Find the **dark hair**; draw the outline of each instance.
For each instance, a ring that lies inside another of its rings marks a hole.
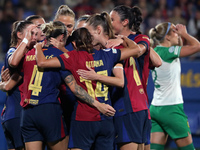
[[[92,52],[93,48],[92,41],[92,37],[90,33],[87,29],[82,27],[83,28],[80,28],[76,30],[72,33],[71,40],[75,42],[76,46],[76,50],[81,51],[79,50],[84,50],[90,53]]]
[[[84,15],[80,16],[77,21],[77,22],[84,21],[85,21],[91,16],[87,14]]]
[[[121,20],[121,21],[125,21],[123,20],[128,19],[129,21],[129,29],[136,32],[136,34],[141,34],[140,27],[141,22],[142,24],[143,18],[142,20],[142,15],[141,11],[139,7],[135,6],[133,8],[123,5],[121,5],[116,7],[111,11],[116,11],[118,13]]]
[[[64,37],[68,36],[67,35],[67,31],[66,27],[62,22],[58,21],[53,21],[55,22],[46,23],[41,25],[41,29],[46,36],[47,42],[51,37],[55,38],[62,34],[64,34]]]
[[[77,28],[78,23],[82,21],[83,21],[87,22],[85,21],[91,16],[87,14],[80,16],[76,22],[75,28],[76,27]]]
[[[163,22],[165,23],[161,23],[157,25],[156,26],[156,27],[150,29],[149,33],[150,41],[152,48],[155,44],[159,43],[158,44],[163,42],[164,40],[164,38],[165,36],[170,34],[171,30],[171,27],[167,33],[169,23],[167,22]]]
[[[18,41],[17,31],[18,32],[23,32],[23,31],[27,26],[28,25],[33,24],[33,23],[29,21],[24,20],[22,21],[17,21],[13,23],[12,27],[11,40],[10,45],[11,43],[11,47],[15,47],[17,45]]]
[[[28,16],[25,20],[32,22],[32,21],[36,19],[41,19],[39,18],[43,19],[44,18],[38,15],[30,15],[32,16]]]
[[[89,17],[86,21],[86,23],[87,23],[92,26],[96,29],[98,25],[101,25],[103,27],[104,33],[108,35],[110,39],[111,38],[115,38],[114,32],[113,31],[110,17],[108,13],[107,12],[103,12],[100,14],[95,14]]]
[[[66,5],[61,5],[58,9],[57,11],[54,19],[57,20],[60,15],[69,16],[73,17],[74,19],[75,17],[75,13],[72,11],[74,10],[72,10]]]

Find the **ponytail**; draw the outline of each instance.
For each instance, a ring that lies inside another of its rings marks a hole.
[[[86,23],[94,27],[95,30],[97,27],[97,26],[101,25],[104,31],[104,33],[108,35],[110,39],[111,37],[112,39],[115,38],[114,33],[112,29],[112,26],[110,17],[108,13],[107,12],[103,12],[100,14],[95,14],[89,17],[86,21]]]

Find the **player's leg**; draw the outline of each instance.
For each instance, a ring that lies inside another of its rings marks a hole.
[[[164,147],[167,141],[168,136],[165,132],[162,126],[160,125],[162,125],[161,120],[165,117],[161,114],[165,112],[160,112],[160,107],[161,106],[157,107],[152,105],[150,107],[151,120],[152,126],[151,130],[150,143],[151,141],[150,149],[160,150],[164,150]]]
[[[175,138],[175,143],[176,143],[180,150],[194,150],[195,149],[193,144],[192,137],[190,133],[188,133],[188,136],[184,138],[176,139]]]
[[[172,126],[172,129],[170,133],[168,134],[170,135],[172,139],[174,139],[176,144],[179,148],[181,150],[193,150],[195,149],[193,143],[192,138],[188,121],[188,119],[184,112],[183,108],[183,104],[180,104],[173,108],[175,113],[173,114],[172,119],[174,118],[174,126]],[[175,121],[176,119],[176,123]]]
[[[41,141],[33,141],[31,142],[26,142],[25,144],[26,150],[43,150],[43,142]]]
[[[138,144],[136,143],[130,142],[132,143],[127,143],[119,144],[120,150],[137,150],[138,148]]]
[[[48,142],[48,147],[52,150],[67,150],[68,148],[68,138],[66,137],[58,141],[52,142]]]

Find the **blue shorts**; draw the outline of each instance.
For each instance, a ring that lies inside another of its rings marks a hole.
[[[27,108],[23,108],[22,112],[21,127],[23,137],[25,142],[37,141],[52,142],[59,140],[63,138],[67,135],[67,129],[62,116],[62,110],[60,104],[54,104],[48,103],[50,104],[42,104],[40,105]]]
[[[150,140],[151,130],[151,119],[148,119],[147,132],[147,139],[145,143],[145,145],[147,145],[151,144]]]
[[[110,120],[94,121],[78,121],[72,120],[71,123],[70,134],[69,139],[69,143],[68,147],[71,148],[77,148],[85,150],[90,150],[93,144],[95,150],[111,150],[113,149],[114,135],[115,135],[113,121],[111,118]]]
[[[3,130],[6,138],[7,144],[7,148],[10,149],[16,149],[22,147],[24,147],[24,145],[21,131],[20,126],[20,119],[19,117],[17,118],[11,119],[6,121],[2,124]]]
[[[148,121],[148,111],[146,110],[142,110],[142,111],[130,113],[122,116],[116,117],[114,117],[114,122],[116,133],[117,134],[115,139],[117,144],[133,142],[136,143],[141,144],[146,142],[147,137]]]

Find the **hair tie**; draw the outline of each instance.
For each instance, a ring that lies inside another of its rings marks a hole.
[[[171,26],[171,23],[169,21],[168,24],[167,30],[164,36],[165,37],[168,33]]]
[[[168,24],[167,30],[165,34],[161,40],[165,39],[164,38],[168,33],[170,29],[171,25],[171,23],[169,21]]]

